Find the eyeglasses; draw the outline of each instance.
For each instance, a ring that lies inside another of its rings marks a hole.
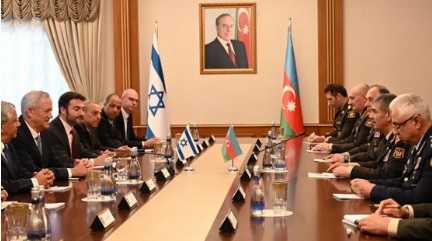
[[[404,121],[399,123],[393,122],[392,123],[394,129],[399,129],[411,120],[413,120],[416,116],[416,114],[413,114],[411,117]]]

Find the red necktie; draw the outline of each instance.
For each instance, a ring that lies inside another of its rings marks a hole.
[[[72,135],[71,154],[72,158],[79,158],[80,154],[79,139],[78,141],[77,133],[75,129],[72,129],[70,132]]]
[[[227,43],[228,50],[228,54],[230,59],[234,66],[236,66],[236,62],[235,55],[231,47],[230,43]]]

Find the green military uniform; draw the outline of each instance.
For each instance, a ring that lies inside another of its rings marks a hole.
[[[349,155],[349,160],[352,162],[359,162],[376,161],[379,153],[384,152],[388,144],[386,139],[384,135],[379,131],[372,129],[371,128],[370,133],[367,142],[359,146],[353,148],[348,151]]]
[[[378,147],[377,156],[376,160],[365,162],[361,162],[359,166],[354,166],[351,172],[350,178],[375,179],[383,179],[400,177],[402,174],[411,146],[408,144],[399,140],[397,137],[392,134],[387,138],[389,139],[385,138]]]
[[[368,117],[367,118],[366,108],[362,113],[360,117],[356,121],[354,125],[353,129],[350,135],[346,138],[333,142],[332,148],[331,151],[333,153],[340,153],[345,152],[357,146],[359,146],[367,142],[368,137],[371,129],[369,122],[367,121]]]
[[[352,110],[350,104],[349,106],[347,102],[343,107],[338,109],[335,115],[333,125],[335,129],[335,130],[327,134],[326,136],[330,137],[328,141],[329,143],[339,140],[343,139],[347,137],[351,134],[355,121],[359,118],[359,114]]]
[[[432,240],[432,203],[426,203],[424,204],[420,204],[412,205],[414,212],[414,218],[400,220],[399,223],[396,238],[404,240]]]

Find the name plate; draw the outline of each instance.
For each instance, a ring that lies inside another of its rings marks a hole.
[[[216,139],[215,138],[212,134],[209,139],[209,144],[212,145],[214,144]]]
[[[203,148],[203,149],[207,149],[209,145],[207,141],[205,140],[204,140],[201,145]]]
[[[256,154],[260,152],[260,150],[258,146],[256,144],[253,149],[253,153]]]
[[[200,144],[196,144],[197,150],[199,155],[203,150]]]
[[[238,186],[238,187],[232,198],[232,201],[235,203],[244,203],[246,198],[246,194],[242,187],[240,186]]]
[[[125,194],[119,203],[118,208],[121,209],[131,209],[136,206],[138,202],[133,192],[127,192],[129,193]]]
[[[140,189],[142,191],[140,192],[147,193],[151,193],[156,190],[156,185],[154,181],[152,180],[154,179],[150,179],[146,181],[145,181],[142,185]]]
[[[258,158],[257,158],[256,154],[252,154],[249,159],[247,163],[247,165],[253,165],[257,162]]]
[[[241,181],[246,182],[250,181],[252,176],[252,175],[248,168],[246,167],[240,178]]]
[[[108,227],[114,223],[115,219],[113,215],[109,209],[107,208],[105,208],[105,209],[98,213],[95,218],[91,225],[91,229],[95,231],[99,231],[104,230]]]
[[[187,163],[187,161],[185,160],[178,159],[176,163],[178,166],[182,167],[186,165]]]
[[[171,175],[167,168],[163,168],[161,171],[165,179],[168,179]]]
[[[262,145],[262,143],[259,138],[258,140],[257,138],[256,145],[258,145],[258,147],[261,147]]]
[[[157,180],[160,181],[165,181],[169,178],[170,178],[171,175],[167,168],[163,168],[159,170],[155,175]]]
[[[223,233],[233,233],[237,230],[238,224],[237,218],[235,216],[231,210],[230,209],[227,215],[226,215],[221,224],[219,228],[219,231]]]

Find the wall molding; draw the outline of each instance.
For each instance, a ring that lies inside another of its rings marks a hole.
[[[138,30],[139,32],[138,23],[138,0],[113,0],[113,26],[114,44],[115,88],[115,93],[120,95],[125,89],[132,88],[138,91],[140,90],[139,71],[139,41]],[[141,123],[140,116],[140,103],[138,103],[138,107],[134,114],[134,124],[137,125]]]
[[[328,106],[324,92],[324,90],[327,85],[332,83],[343,84],[343,5],[343,0],[318,0],[318,60],[319,92],[319,123],[329,123],[333,120],[334,110]]]

